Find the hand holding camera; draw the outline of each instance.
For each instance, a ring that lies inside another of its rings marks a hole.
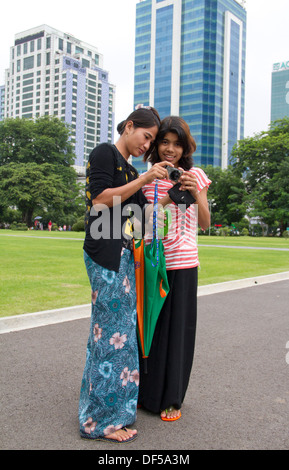
[[[148,171],[139,177],[143,178],[145,181],[145,183],[150,183],[154,181],[156,179],[162,179],[167,178],[167,169],[170,168],[174,170],[172,164],[168,164],[170,165],[169,167],[167,162],[161,162],[154,164]]]
[[[197,181],[195,176],[189,172],[185,172],[179,168],[166,167],[171,181],[176,184],[168,191],[168,193],[173,202],[180,206],[180,210],[183,212],[192,204],[196,201],[195,197],[192,194],[193,191],[197,191]]]
[[[198,191],[197,188],[197,179],[195,175],[190,172],[184,172],[180,179],[181,186],[180,187],[181,190],[185,191],[187,190],[196,195]]]

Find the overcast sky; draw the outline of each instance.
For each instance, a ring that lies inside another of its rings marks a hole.
[[[64,32],[68,33],[81,40],[97,47],[104,58],[104,69],[108,71],[110,83],[116,85],[116,123],[126,118],[133,108],[134,45],[135,33],[135,6],[139,0],[50,0],[44,4],[36,0],[15,1],[6,1],[2,8],[0,35],[0,85],[4,84],[4,71],[9,65],[9,58],[10,48],[14,43],[14,34],[45,24]],[[245,136],[250,136],[268,128],[270,120],[271,79],[273,63],[289,60],[289,29],[288,25],[289,11],[289,0],[246,0],[245,5],[247,12],[247,38],[246,83]]]

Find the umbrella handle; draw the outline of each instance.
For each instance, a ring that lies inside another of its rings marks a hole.
[[[153,235],[151,247],[154,245],[153,244],[153,243],[156,238],[157,250],[157,259],[156,266],[153,262],[151,258],[151,260],[152,266],[155,267],[158,265],[159,259],[159,240],[157,234],[157,215],[158,195],[158,180],[156,180],[155,184],[154,199],[153,218]],[[152,252],[152,248],[151,248],[150,253]]]

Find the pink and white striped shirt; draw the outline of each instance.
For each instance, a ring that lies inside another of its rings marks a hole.
[[[164,247],[166,262],[166,266],[167,270],[185,269],[195,267],[199,265],[197,242],[198,218],[197,211],[198,207],[197,204],[192,204],[184,213],[173,203],[168,206],[172,214],[172,221],[167,235],[162,239]],[[197,188],[199,192],[206,187],[208,188],[211,182],[203,170],[194,166],[189,171],[197,177]],[[158,180],[158,200],[167,195],[167,192],[173,185],[170,180]],[[144,186],[142,190],[149,202],[154,203],[154,197],[155,181]],[[146,236],[146,242],[151,241],[151,236]]]

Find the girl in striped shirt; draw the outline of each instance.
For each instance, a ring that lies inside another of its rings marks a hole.
[[[163,239],[170,290],[158,320],[148,360],[148,373],[144,374],[140,363],[141,376],[139,398],[139,403],[145,408],[156,413],[161,412],[161,419],[168,421],[173,421],[180,418],[181,414],[180,410],[188,385],[193,362],[197,313],[197,282],[199,262],[197,244],[197,235],[198,223],[204,231],[210,224],[210,217],[207,198],[207,190],[211,182],[202,169],[193,166],[192,154],[196,149],[196,143],[190,132],[189,126],[182,118],[175,116],[169,116],[162,121],[156,140],[155,151],[145,159],[153,164],[163,161],[167,161],[184,172],[179,179],[181,191],[189,191],[196,201],[185,210],[173,203],[169,205],[172,215],[172,219],[169,232]],[[176,182],[164,179],[158,181],[158,199],[163,198]],[[155,182],[144,185],[142,190],[148,201],[153,203]]]

